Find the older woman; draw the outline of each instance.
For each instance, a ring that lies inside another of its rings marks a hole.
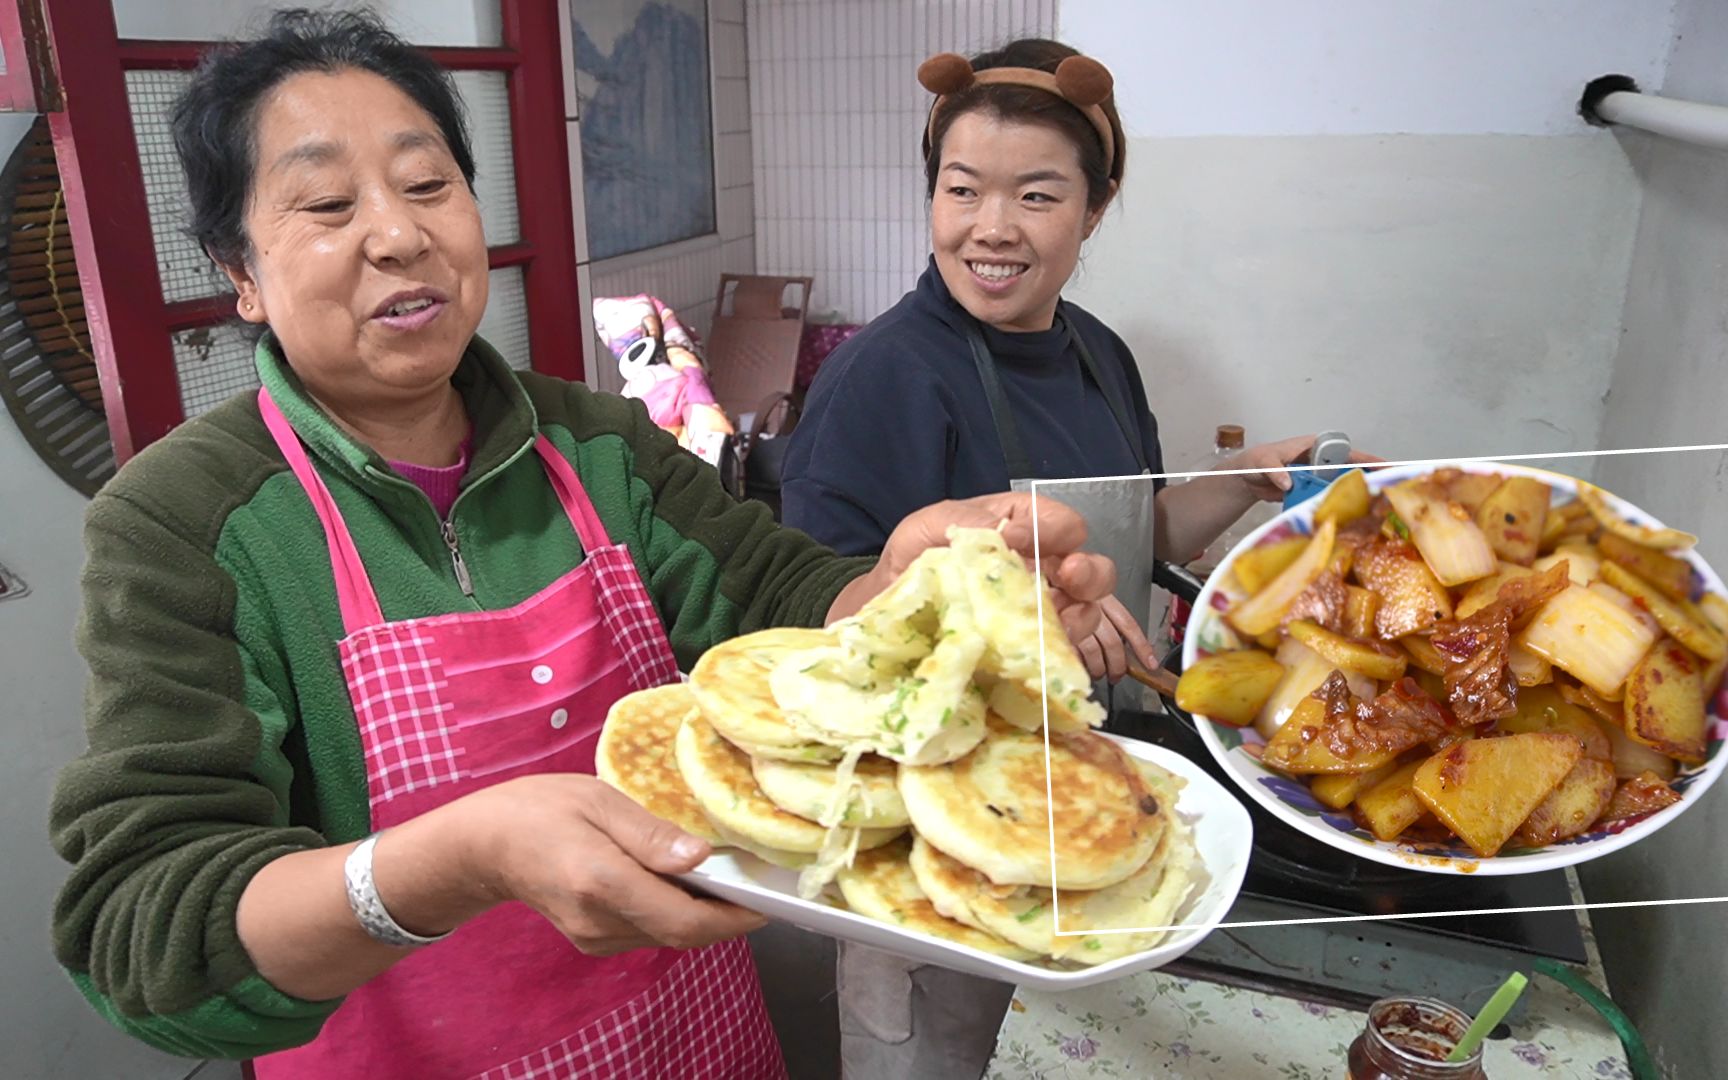
[[[640,405],[513,369],[474,334],[487,300],[487,259],[462,116],[445,75],[368,16],[299,13],[279,14],[260,39],[214,54],[187,89],[173,119],[197,237],[234,283],[239,316],[263,330],[256,356],[263,387],[188,423],[128,464],[91,505],[81,647],[91,669],[87,754],[64,771],[52,807],[53,841],[74,867],[55,912],[56,953],[91,1003],[126,1032],[181,1055],[257,1057],[259,1077],[769,1077],[784,1071],[743,941],[757,915],[684,892],[666,879],[704,860],[707,845],[640,810],[592,777],[595,737],[611,703],[632,690],[668,681],[716,641],[765,626],[821,624],[854,611],[955,523],[1006,524],[1011,542],[1030,549],[1030,505],[1013,497],[941,505],[909,517],[875,559],[845,559],[724,496],[716,475],[652,425]],[[1113,576],[1107,560],[1075,553],[1085,526],[1057,507],[1037,523],[1071,634],[1090,633]]]

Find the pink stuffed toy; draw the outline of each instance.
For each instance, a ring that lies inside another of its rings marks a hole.
[[[643,401],[653,422],[674,435],[683,447],[716,464],[722,444],[735,430],[729,418],[715,403],[694,337],[677,318],[672,309],[650,295],[594,300],[595,330],[617,358],[626,381],[621,394]]]

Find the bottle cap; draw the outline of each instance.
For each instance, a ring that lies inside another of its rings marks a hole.
[[[1233,450],[1244,448],[1244,428],[1239,425],[1219,425],[1216,430],[1215,439],[1216,448]]]

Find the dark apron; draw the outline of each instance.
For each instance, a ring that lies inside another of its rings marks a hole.
[[[1148,634],[1153,604],[1154,487],[1140,431],[1123,396],[1104,375],[1090,349],[1059,308],[1058,315],[1087,375],[1099,387],[1138,466],[1140,476],[1076,483],[1044,482],[1037,495],[1058,500],[1080,513],[1088,523],[1088,549],[1113,559],[1117,569],[1115,596]],[[1029,492],[1035,476],[990,350],[976,321],[967,320],[964,330],[1008,468],[1011,491]],[[1094,685],[1095,696],[1111,710],[1143,708],[1139,682],[1125,679],[1114,687],[1102,679]]]

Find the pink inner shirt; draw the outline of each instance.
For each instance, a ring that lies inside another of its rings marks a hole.
[[[443,467],[428,467],[400,461],[389,461],[389,466],[400,475],[420,488],[430,499],[441,519],[447,518],[458,493],[460,484],[469,463],[472,440],[472,434],[463,440],[458,461],[454,465]]]

